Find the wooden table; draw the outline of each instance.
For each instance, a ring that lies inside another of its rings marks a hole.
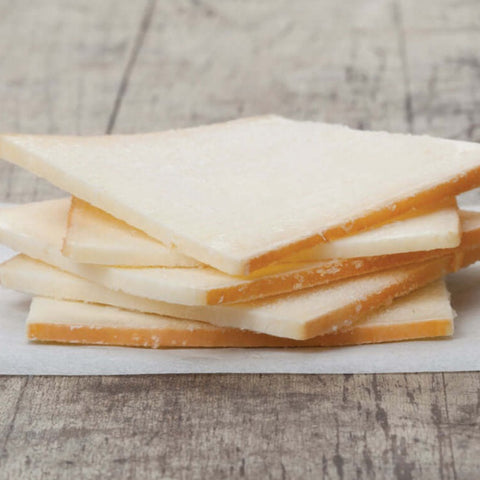
[[[322,119],[358,127],[416,132],[480,141],[480,2],[462,0],[359,1],[355,0],[172,1],[0,0],[0,131],[56,133],[103,133],[153,130],[274,112],[296,118]],[[0,377],[0,479],[81,478],[122,478],[221,479],[225,478],[426,479],[477,479],[480,466],[480,374],[437,374],[407,375],[203,375],[111,377]],[[0,163],[0,201],[23,202],[53,197],[61,193],[43,181],[6,163]],[[475,201],[478,195],[473,192],[465,201]]]

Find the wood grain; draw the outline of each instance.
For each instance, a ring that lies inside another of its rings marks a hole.
[[[136,34],[148,4],[144,2],[117,2],[113,0],[99,2],[44,0],[33,2],[21,0],[17,2],[0,2],[0,131],[39,133],[101,133],[105,133],[123,75],[135,46]],[[0,201],[23,202],[62,195],[60,191],[44,181],[16,167],[0,162]]]
[[[351,375],[347,376],[257,375],[206,375],[107,377],[31,377],[16,407],[15,422],[4,451],[2,470],[13,478],[47,478],[54,471],[57,478],[117,478],[307,478],[347,479],[351,478],[442,479],[469,478],[462,473],[475,471],[476,460],[458,452],[460,438],[478,439],[478,433],[463,424],[452,429],[446,407],[441,373],[420,375]],[[456,398],[468,399],[470,374],[454,374]]]
[[[463,375],[453,374],[444,374],[444,386],[446,405],[448,409],[447,423],[443,426],[449,433],[452,451],[457,463],[459,473],[458,478],[476,478],[480,469],[480,374]]]
[[[402,67],[391,2],[380,1],[354,2],[320,1],[305,1],[294,3],[286,1],[243,2],[242,7],[235,1],[222,2],[181,0],[176,2],[158,2],[155,15],[126,90],[116,125],[116,131],[129,132],[182,126],[274,112],[296,118],[305,118],[347,123],[353,126],[405,130],[406,124],[403,112],[404,94],[402,85],[398,85]]]
[[[271,0],[238,2],[234,0],[122,1],[0,0],[0,131],[63,133],[101,133],[130,132],[198,124],[240,116],[275,112],[297,118],[321,119],[361,127],[427,133],[479,141],[480,49],[480,3],[466,0],[343,0]],[[480,373],[444,374],[407,375],[249,375],[205,375],[109,377],[0,377],[0,478],[109,478],[221,479],[225,478],[380,479],[473,479],[480,469]],[[27,201],[61,195],[57,189],[6,163],[0,163],[0,201]],[[476,191],[465,197],[464,203],[480,201]]]

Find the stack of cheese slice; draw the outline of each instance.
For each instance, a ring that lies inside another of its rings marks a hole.
[[[27,322],[27,338],[38,341],[154,347],[231,347],[334,346],[447,336],[453,333],[453,313],[442,277],[480,259],[480,213],[457,210],[455,195],[480,185],[480,145],[421,136],[359,131],[336,125],[294,121],[276,117],[262,117],[182,130],[150,134],[89,137],[17,135],[0,135],[0,157],[26,168],[67,191],[72,197],[0,209],[0,241],[21,254],[0,266],[0,283],[35,296]]]

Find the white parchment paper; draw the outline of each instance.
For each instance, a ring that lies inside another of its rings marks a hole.
[[[116,347],[45,345],[28,343],[25,337],[25,324],[30,298],[23,294],[0,288],[0,374],[59,375],[104,375],[172,373],[370,373],[464,371],[480,370],[480,263],[449,277],[449,288],[452,293],[453,305],[458,314],[455,325],[455,336],[450,339],[427,341],[415,341],[387,344],[332,348],[284,349],[199,349],[155,350]],[[0,263],[14,253],[0,245]]]

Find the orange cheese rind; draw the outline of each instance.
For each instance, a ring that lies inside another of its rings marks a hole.
[[[94,328],[80,325],[65,325],[36,323],[28,326],[27,337],[30,341],[47,342],[70,344],[81,344],[157,348],[233,348],[328,347],[395,342],[427,338],[444,337],[450,336],[453,331],[452,321],[448,319],[428,320],[420,324],[408,324],[393,327],[385,326],[348,331],[336,334],[326,335],[303,341],[299,341],[245,331],[232,331],[228,329],[220,329],[214,332],[194,332],[184,331],[180,333],[176,330],[123,328],[107,327]]]
[[[66,225],[69,206],[69,199],[45,202],[0,210],[0,241],[15,250],[61,269],[103,285],[111,289],[160,301],[188,305],[214,305],[250,301],[316,286],[356,275],[360,275],[417,262],[424,261],[453,251],[446,249],[351,259],[342,259],[312,263],[299,263],[288,266],[288,271],[274,271],[266,276],[250,278],[232,277],[209,268],[120,268],[107,266],[85,265],[74,262],[62,255],[61,250]],[[474,241],[480,228],[480,216],[478,213],[470,218],[463,235],[465,242]]]
[[[7,287],[42,296],[107,304],[138,311],[206,322],[219,327],[239,328],[276,336],[302,340],[347,327],[361,320],[376,309],[390,304],[392,300],[477,260],[480,255],[480,246],[474,244],[468,247],[458,249],[453,253],[423,262],[367,275],[356,277],[314,288],[249,303],[220,306],[188,306],[155,301],[114,291],[60,271],[54,268],[20,255],[0,267],[0,280]]]
[[[415,252],[377,256],[331,260],[313,264],[293,264],[289,271],[247,280],[239,280],[237,284],[208,290],[206,294],[206,305],[217,305],[242,302],[246,299],[253,300],[300,290],[334,282],[349,278],[423,261],[448,253],[448,249]]]
[[[362,319],[373,310],[389,304],[394,298],[404,295],[421,286],[478,259],[480,254],[480,226],[477,221],[480,214],[472,214],[465,220],[468,233],[461,247],[447,253],[441,251],[438,256],[429,260],[371,274],[354,277],[326,285],[247,303],[213,306],[190,306],[161,302],[125,294],[75,277],[20,256],[0,267],[1,281],[8,287],[28,291],[34,295],[57,296],[73,300],[81,300],[115,305],[123,308],[202,321],[221,327],[239,328],[277,336],[302,340],[327,333],[332,330],[342,328]]]
[[[366,230],[389,220],[394,215],[402,215],[414,209],[424,207],[437,202],[441,202],[451,197],[480,186],[480,166],[452,178],[448,181],[414,195],[392,203],[380,209],[371,212],[361,217],[352,220],[347,224],[341,224],[330,228],[320,233],[312,235],[297,242],[287,245],[250,259],[244,271],[246,275],[300,251],[313,247],[321,243],[331,241],[359,232]]]
[[[480,185],[480,146],[474,143],[439,139],[423,136],[360,131],[343,126],[268,117],[187,129],[147,134],[86,137],[70,136],[0,135],[0,156],[33,172],[83,200],[168,245],[175,245],[185,254],[230,275],[247,275],[300,250],[371,228],[416,207],[434,203]]]
[[[33,303],[27,324],[27,336],[31,341],[127,346],[153,348],[229,347],[327,347],[389,342],[449,336],[453,333],[453,312],[449,304],[447,291],[443,282],[438,281],[394,302],[392,306],[372,315],[364,321],[356,324],[350,329],[301,341],[271,336],[237,329],[214,327],[206,324],[116,309],[100,305],[92,305],[41,298],[36,298]]]
[[[393,217],[387,222],[370,230],[347,236],[332,242],[323,243],[315,247],[286,258],[265,268],[256,271],[247,277],[251,279],[290,270],[292,265],[308,262],[312,263],[337,258],[341,259],[395,254],[444,248],[452,248],[459,245],[461,238],[461,229],[456,201],[453,197],[443,202],[410,212],[399,217]],[[176,249],[167,247],[136,229],[79,199],[73,198],[69,213],[68,225],[65,235],[62,253],[75,262],[102,265],[146,267],[169,266],[173,267],[198,266],[202,265],[180,254]]]

